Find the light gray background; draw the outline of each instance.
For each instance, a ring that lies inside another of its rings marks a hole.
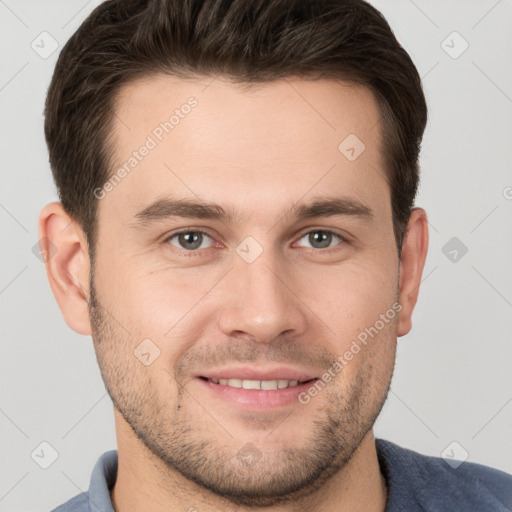
[[[451,1],[403,0],[373,0],[373,4],[385,14],[396,34],[413,59],[422,76],[431,114],[421,156],[422,182],[417,204],[427,209],[430,222],[430,247],[412,333],[399,340],[397,363],[390,395],[375,430],[377,435],[429,455],[464,458],[512,472],[512,346],[510,333],[512,310],[512,148],[512,4],[510,0]],[[116,447],[112,407],[99,373],[90,338],[77,335],[64,323],[48,284],[42,263],[31,251],[37,240],[37,215],[44,204],[56,199],[43,136],[43,103],[58,51],[97,2],[80,0],[40,1],[0,0],[1,73],[0,78],[0,133],[2,178],[0,212],[2,229],[0,295],[2,320],[0,421],[2,460],[0,491],[0,511],[46,511],[88,488],[91,469],[101,453]],[[441,249],[455,236],[469,249],[453,263]],[[31,47],[32,40],[48,52],[51,42],[41,31],[49,32],[60,48],[44,60]],[[39,443],[47,441],[59,455],[49,469],[42,469],[38,464],[51,462],[51,449]],[[457,31],[470,46],[459,56],[465,42],[452,32]]]

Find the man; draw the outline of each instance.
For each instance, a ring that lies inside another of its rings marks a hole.
[[[94,468],[89,489],[55,510],[148,511],[240,511],[258,509],[288,511],[506,510],[512,506],[510,476],[496,470],[466,462],[455,471],[441,459],[423,456],[374,437],[372,428],[386,398],[394,365],[396,340],[409,332],[429,242],[425,210],[413,206],[418,183],[418,157],[427,111],[418,73],[379,12],[361,0],[315,1],[125,1],[103,3],[86,20],[62,50],[48,94],[45,129],[52,167],[61,202],[47,205],[40,215],[40,237],[55,254],[46,263],[50,284],[69,327],[92,338],[102,376],[114,405],[118,450],[104,454]]]

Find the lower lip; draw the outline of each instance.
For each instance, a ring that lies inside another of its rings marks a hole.
[[[194,379],[206,390],[245,409],[270,409],[285,406],[294,403],[300,403],[298,398],[299,394],[306,391],[315,383],[317,379],[312,380],[292,387],[274,390],[250,390],[242,388],[237,388],[219,384],[200,378]]]

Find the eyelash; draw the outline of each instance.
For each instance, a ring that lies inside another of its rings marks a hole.
[[[311,249],[317,253],[328,254],[334,251],[339,250],[339,246],[348,244],[348,241],[346,237],[332,230],[320,228],[313,228],[301,233],[297,240],[298,241],[308,235],[312,233],[319,232],[330,234],[340,239],[340,242],[331,247],[324,248],[302,247],[298,247],[304,249]]]
[[[316,252],[320,252],[324,254],[330,253],[334,250],[339,250],[339,245],[345,245],[349,243],[348,239],[344,236],[332,230],[321,228],[315,228],[302,232],[296,239],[297,242],[309,234],[320,231],[334,236],[340,239],[340,242],[334,246],[321,249],[317,249],[309,247],[298,247],[304,249],[312,249]],[[163,241],[164,244],[171,245],[170,240],[182,234],[189,233],[198,233],[208,237],[215,242],[215,239],[207,232],[199,228],[189,228],[174,233],[166,237]],[[213,247],[209,247],[205,249],[200,249],[188,250],[174,246],[171,250],[175,250],[181,254],[188,257],[195,256],[208,256],[205,253],[207,249],[211,249]]]
[[[192,233],[198,233],[208,237],[213,241],[215,241],[213,237],[207,232],[205,230],[192,228],[192,229],[188,228],[174,233],[166,237],[163,241],[163,243],[169,245],[173,245],[169,242],[174,238],[177,237],[181,234]],[[188,250],[183,248],[172,246],[174,248],[170,249],[176,251],[181,255],[189,257],[198,256],[207,256],[204,254],[207,249],[211,249],[212,247],[205,249]]]

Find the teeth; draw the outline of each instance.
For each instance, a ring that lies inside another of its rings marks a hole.
[[[297,386],[299,381],[295,380],[266,380],[262,381],[256,380],[228,379],[207,379],[210,381],[222,385],[226,385],[231,387],[256,390],[274,390]]]
[[[277,385],[279,389],[286,388],[288,384],[288,381],[284,380],[278,380],[277,383]]]
[[[251,380],[243,380],[242,383],[242,388],[247,389],[261,389],[261,381]]]
[[[264,390],[274,390],[278,389],[278,382],[275,380],[271,381],[261,381],[261,389]]]

